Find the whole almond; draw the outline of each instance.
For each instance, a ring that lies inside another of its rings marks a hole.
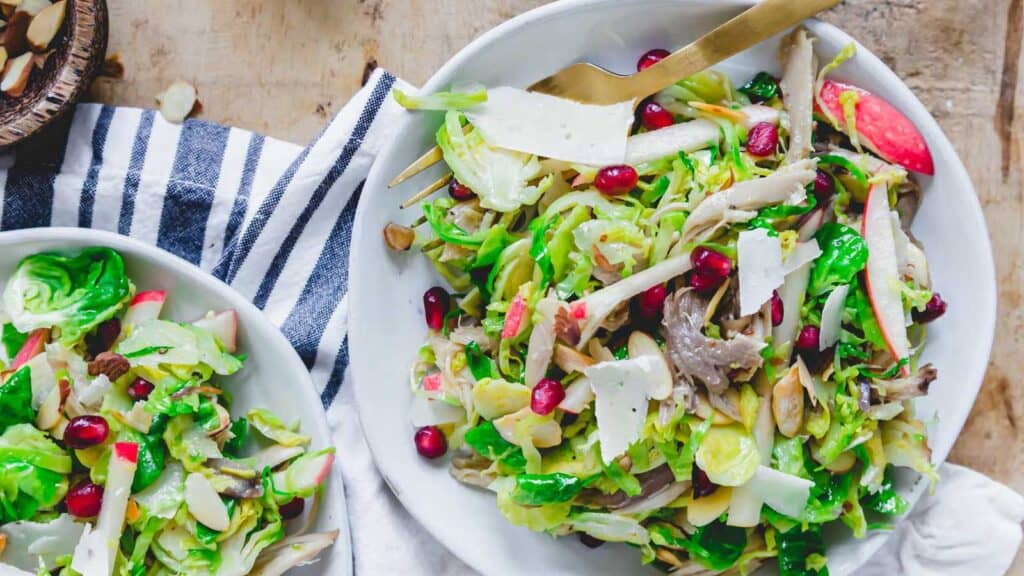
[[[95,376],[101,374],[105,374],[112,383],[129,371],[131,367],[129,362],[125,357],[109,351],[98,354],[88,365],[88,371],[90,375]]]

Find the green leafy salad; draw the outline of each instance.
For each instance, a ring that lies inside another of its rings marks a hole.
[[[333,462],[334,448],[311,451],[311,439],[267,410],[255,409],[231,418],[231,396],[221,382],[243,368],[244,356],[236,354],[237,316],[234,310],[211,312],[191,324],[159,318],[168,294],[162,291],[137,291],[117,251],[96,247],[69,254],[39,253],[23,259],[6,283],[2,294],[0,364],[0,573],[7,575],[122,576],[282,574],[292,567],[311,561],[335,540],[337,532],[306,534],[315,517],[320,491]],[[304,520],[286,521],[302,516],[308,498],[312,503]]]
[[[781,79],[764,71],[739,88],[715,70],[696,74],[639,103],[595,107],[506,87],[396,96],[406,108],[444,111],[436,141],[452,176],[445,196],[424,200],[421,216],[408,227],[390,223],[384,237],[394,250],[415,249],[427,257],[447,284],[423,294],[428,335],[411,370],[416,449],[426,459],[448,455],[454,479],[494,492],[498,510],[513,524],[559,537],[575,533],[589,546],[622,541],[638,549],[642,561],[679,574],[746,574],[768,562],[784,576],[828,573],[823,526],[842,522],[857,538],[892,525],[908,506],[897,490],[900,466],[936,481],[925,426],[914,414],[913,399],[926,394],[938,370],[918,361],[928,323],[943,315],[947,304],[934,292],[924,251],[909,229],[922,191],[910,173],[935,173],[925,138],[903,114],[875,94],[832,77],[855,52],[851,45],[820,69],[809,33],[800,28],[785,40]],[[657,62],[664,50],[643,56],[638,69]]]

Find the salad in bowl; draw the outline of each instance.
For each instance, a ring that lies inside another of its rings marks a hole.
[[[164,303],[174,295],[135,285],[119,252],[107,247],[91,247],[65,253],[41,252],[22,259],[6,281],[0,301],[2,384],[0,388],[0,574],[110,576],[283,574],[291,568],[309,562],[334,542],[338,532],[307,533],[315,518],[322,488],[334,459],[334,448],[315,449],[297,423],[284,423],[273,411],[259,408],[233,414],[231,392],[223,385],[245,368],[246,358],[237,348],[238,316],[234,310],[217,310],[186,322],[165,318]]]
[[[383,233],[389,248],[422,252],[446,282],[422,295],[428,335],[410,372],[415,447],[428,460],[448,455],[453,478],[494,493],[497,507],[511,524],[556,536],[578,535],[589,546],[622,541],[639,549],[643,562],[677,574],[748,573],[770,561],[782,575],[827,574],[828,558],[821,531],[830,524],[845,524],[856,538],[890,526],[909,506],[893,487],[894,470],[905,467],[936,483],[925,426],[912,405],[939,375],[936,366],[919,362],[928,324],[943,315],[947,306],[932,284],[925,250],[909,230],[922,192],[913,174],[933,175],[933,158],[921,133],[901,112],[878,96],[830,75],[856,52],[852,45],[820,67],[809,32],[799,28],[784,41],[781,79],[761,72],[740,87],[713,69],[683,80],[643,102],[593,107],[511,88],[454,87],[451,92],[394,96],[405,108],[444,111],[436,142],[452,176],[445,196],[426,201],[411,228],[390,223]],[[639,70],[668,53],[654,49],[639,58]]]

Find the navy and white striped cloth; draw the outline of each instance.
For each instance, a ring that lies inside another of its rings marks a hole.
[[[348,361],[346,300],[349,248],[354,217],[363,182],[380,147],[391,138],[403,112],[388,96],[399,80],[380,69],[313,142],[305,148],[241,130],[192,119],[180,126],[166,123],[156,111],[85,104],[43,136],[0,156],[0,230],[50,226],[79,226],[113,231],[159,246],[213,274],[253,301],[283,331],[309,369],[333,428],[346,488],[356,574],[459,575],[474,574],[411,519],[376,472],[360,429],[350,386],[343,386]],[[1021,540],[1024,500],[1011,490],[969,470],[947,464],[937,494],[916,507],[912,521],[901,525],[885,549],[860,574],[998,574],[1006,571]]]

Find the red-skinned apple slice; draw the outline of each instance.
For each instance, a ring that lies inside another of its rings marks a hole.
[[[118,544],[121,536],[132,483],[137,466],[138,443],[118,442],[114,444],[109,464],[101,508],[94,528],[88,525],[75,549],[71,565],[72,569],[81,574],[92,576],[108,576],[112,573]]]
[[[859,87],[831,80],[825,80],[820,93],[820,100],[841,127],[845,127],[845,118],[840,97],[844,92],[851,91],[859,95],[855,109],[856,129],[861,142],[868,148],[886,160],[912,171],[928,175],[934,175],[934,163],[926,142],[923,136],[909,119],[901,112],[883,99]]]
[[[899,285],[895,240],[893,235],[887,189],[884,184],[876,184],[870,188],[865,206],[862,232],[869,251],[869,255],[865,273],[867,291],[873,309],[889,351],[897,361],[908,357],[910,347],[905,325],[905,317]],[[910,375],[905,365],[901,371],[906,375]]]
[[[230,353],[236,352],[237,348],[237,324],[238,326],[237,314],[235,310],[227,310],[215,313],[209,313],[204,317],[193,323],[196,326],[204,328],[210,331],[223,345],[226,351]]]
[[[43,351],[46,343],[49,337],[49,328],[39,328],[31,333],[17,353],[11,365],[11,370],[16,370],[26,363],[35,356]]]
[[[125,315],[123,323],[126,325],[138,325],[146,321],[158,318],[166,299],[166,292],[154,290],[141,292],[136,295],[131,302]]]

